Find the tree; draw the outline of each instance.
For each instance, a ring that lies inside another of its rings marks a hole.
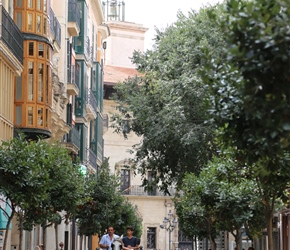
[[[126,226],[131,225],[137,229],[135,232],[141,236],[142,229],[141,224],[141,220],[137,214],[137,208],[125,199],[120,190],[120,184],[119,180],[115,175],[110,173],[108,161],[105,161],[102,165],[98,175],[97,176],[93,175],[89,176],[86,181],[86,190],[84,200],[86,201],[78,207],[78,212],[76,218],[78,225],[80,235],[91,235],[96,234],[102,235],[107,230],[108,226],[113,225],[116,231],[120,233],[126,232]]]
[[[177,209],[177,213],[179,218],[179,227],[188,237],[208,238],[211,243],[211,249],[216,249],[215,239],[219,231],[228,231],[234,236],[238,250],[241,239],[241,227],[247,228],[247,234],[253,237],[257,237],[265,225],[261,214],[264,208],[259,200],[256,183],[243,177],[244,169],[238,169],[235,162],[228,157],[219,156],[219,158],[214,158],[201,172],[198,177],[192,173],[187,175],[182,186],[183,194],[181,197],[175,199],[175,205]]]
[[[7,214],[8,218],[7,231],[11,221],[16,214],[20,235],[20,248],[21,250],[23,230],[31,230],[33,225],[40,224],[44,226],[47,222],[54,223],[62,219],[59,213],[65,210],[67,214],[73,213],[80,199],[80,196],[83,192],[82,186],[83,179],[76,166],[74,166],[71,159],[68,154],[67,150],[62,147],[58,144],[51,144],[45,140],[29,141],[25,140],[24,135],[19,135],[19,138],[15,138],[10,141],[2,143],[0,147],[0,192],[6,197],[7,203],[11,208],[11,214]],[[6,238],[8,234],[5,234],[4,246],[6,246]],[[45,246],[45,234],[44,236],[44,248]]]
[[[25,210],[32,206],[33,207],[37,206],[41,200],[46,199],[47,195],[48,195],[46,191],[49,177],[47,172],[43,170],[42,164],[46,161],[45,154],[41,154],[40,150],[34,151],[39,148],[33,146],[39,142],[29,142],[25,140],[23,134],[19,137],[7,142],[4,141],[0,147],[0,192],[7,198],[7,205],[11,205],[11,214],[7,214],[8,218],[8,224],[7,222],[6,232],[8,232],[9,226],[18,209]],[[8,233],[5,234],[3,249],[7,249],[7,239]]]
[[[216,61],[204,71],[204,81],[211,86],[213,123],[220,129],[220,137],[226,145],[236,148],[236,158],[240,163],[248,168],[248,178],[256,180],[260,194],[260,198],[265,207],[265,220],[267,221],[268,249],[273,250],[272,220],[275,209],[275,202],[279,197],[286,202],[287,198],[285,191],[288,186],[290,175],[289,170],[290,164],[289,159],[290,139],[289,141],[290,120],[289,97],[290,99],[289,78],[290,61],[289,50],[290,41],[288,27],[290,10],[289,1],[262,0],[256,1],[246,1],[228,0],[227,5],[228,17],[221,23],[227,44],[227,59],[222,61]]]
[[[155,182],[160,184],[160,189],[168,193],[168,187],[174,184],[181,185],[185,172],[193,172],[198,173],[216,151],[213,141],[213,135],[211,126],[205,123],[207,116],[204,100],[206,88],[197,72],[205,63],[202,57],[201,47],[206,46],[212,53],[212,57],[220,57],[224,43],[219,28],[207,15],[208,10],[216,12],[218,16],[222,16],[222,8],[218,5],[201,9],[198,13],[191,11],[188,17],[179,12],[177,22],[166,28],[164,32],[157,30],[155,49],[142,54],[135,52],[132,60],[143,75],[135,78],[130,78],[116,87],[117,94],[115,100],[118,104],[119,113],[113,115],[112,120],[117,131],[122,131],[125,135],[131,131],[140,136],[140,144],[134,146],[133,150],[136,166],[144,178],[143,185],[148,186],[148,181],[145,174],[148,170],[156,173]]]
[[[43,239],[42,241],[45,248],[46,244],[46,228],[50,226],[54,225],[56,238],[56,249],[58,249],[58,226],[62,220],[68,221],[76,212],[77,206],[83,202],[82,198],[84,191],[84,181],[85,181],[76,164],[73,164],[72,160],[68,153],[68,151],[57,142],[51,143],[41,140],[36,144],[32,144],[36,147],[35,150],[40,150],[41,154],[45,154],[46,161],[42,164],[43,169],[42,171],[47,172],[48,176],[49,176],[47,186],[47,198],[42,200],[35,206],[31,206],[24,211],[22,220],[24,229],[30,231],[32,230],[32,226],[39,223],[44,229]]]

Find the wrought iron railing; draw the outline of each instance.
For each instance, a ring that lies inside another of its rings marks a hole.
[[[80,81],[80,69],[79,68],[74,66],[75,68],[75,75],[74,73],[75,78],[75,82],[79,89],[80,89],[81,86]]]
[[[149,191],[145,191],[145,188],[140,185],[131,185],[130,187],[125,190],[123,190],[123,193],[127,195],[147,196],[167,196],[161,191],[157,190]],[[174,196],[176,192],[175,188],[172,187],[168,189],[168,190],[171,196]]]
[[[91,105],[96,113],[97,113],[97,101],[91,89],[89,89],[87,102]]]
[[[80,148],[80,135],[78,130],[73,126],[72,128],[66,136],[67,136],[66,141],[68,143],[74,144],[79,150]]]
[[[15,57],[19,60],[19,62],[23,64],[23,39],[24,41],[23,35],[12,19],[8,13],[2,5],[0,5],[1,12],[0,12],[2,17],[0,21],[0,38],[6,45],[11,51]]]
[[[97,159],[99,159],[102,163],[103,161],[103,139],[101,139],[101,143],[98,142],[97,147]]]
[[[96,170],[97,170],[97,157],[94,152],[90,149],[88,149],[89,158],[89,162],[92,167]]]
[[[85,49],[84,47],[85,56],[88,61],[91,60],[91,49],[90,42],[90,38],[87,36],[85,39]]]
[[[76,77],[78,78],[78,82],[79,80],[79,71],[77,76],[76,76],[77,72],[76,74],[76,69],[75,65],[71,65],[68,70],[68,83],[72,84],[76,84]]]
[[[75,22],[77,25],[80,30],[81,17],[80,16],[80,10],[77,3],[73,0],[69,0],[68,5],[68,21],[71,22]]]
[[[59,46],[61,46],[61,26],[58,20],[55,16],[54,12],[53,11],[51,7],[50,9],[50,24],[51,34],[53,35],[54,39],[58,45]]]

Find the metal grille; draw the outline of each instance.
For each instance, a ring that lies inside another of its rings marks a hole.
[[[147,230],[147,249],[156,249],[156,228],[150,227],[148,227]]]
[[[121,192],[122,190],[123,194],[127,194],[129,193],[130,181],[130,171],[126,169],[121,169]]]

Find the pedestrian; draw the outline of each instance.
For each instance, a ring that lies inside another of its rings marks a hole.
[[[248,250],[255,250],[254,247],[249,247]]]
[[[112,250],[112,242],[113,244],[114,239],[119,238],[119,236],[113,233],[115,232],[115,231],[113,226],[109,226],[108,229],[107,234],[103,235],[99,244],[102,249],[105,249]]]
[[[127,228],[127,236],[123,237],[122,240],[122,249],[125,250],[135,250],[139,249],[140,240],[138,243],[138,238],[134,236],[133,235],[134,230],[133,227],[129,226]]]

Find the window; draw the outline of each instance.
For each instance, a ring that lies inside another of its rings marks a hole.
[[[38,112],[37,123],[38,126],[43,126],[43,108],[38,108]]]
[[[40,43],[39,42],[38,49],[38,56],[40,57],[44,57],[44,44]]]
[[[148,176],[149,188],[150,188],[148,192],[148,195],[156,195],[156,187],[155,180],[156,172],[150,171],[148,171]]]
[[[46,35],[47,35],[47,18],[44,17],[43,22],[43,34]],[[47,54],[48,56],[50,55],[48,54]]]
[[[41,0],[37,0],[37,5],[36,3],[37,10],[39,10],[40,12],[41,8]]]
[[[45,90],[46,102],[48,105],[49,101],[49,88],[50,72],[50,68],[47,64],[46,68],[45,83]]]
[[[16,125],[21,125],[22,123],[22,106],[18,105],[16,107]]]
[[[23,20],[22,16],[22,12],[16,12],[16,24],[19,29],[22,30],[23,26],[22,28],[22,18]]]
[[[28,0],[28,8],[33,8],[33,0]]]
[[[28,13],[27,20],[27,30],[32,32],[33,30],[33,14],[32,13]]]
[[[34,77],[34,63],[32,62],[28,62],[28,90],[27,88],[28,94],[28,100],[31,101],[33,100],[34,88],[34,79],[33,81]]]
[[[156,228],[154,227],[148,227],[147,230],[147,249],[155,249],[156,247]]]
[[[45,127],[48,127],[48,121],[49,117],[47,116],[49,116],[49,112],[47,108],[45,111],[46,111],[45,118]]]
[[[130,180],[130,170],[126,169],[121,169],[121,190],[123,193],[124,194],[129,194]]]
[[[16,93],[16,99],[17,101],[22,100],[22,76],[18,76],[20,77],[16,77],[16,91],[15,89]]]
[[[41,16],[37,15],[36,20],[36,31],[37,33],[41,33],[42,24],[41,23]]]
[[[44,94],[43,95],[44,91],[43,76],[44,67],[42,63],[39,63],[38,70],[38,100],[39,102],[43,102]]]
[[[43,8],[44,12],[47,12],[47,0],[44,0],[43,3]]]
[[[34,54],[34,42],[29,42],[29,47],[28,54],[29,56],[33,56]]]
[[[17,0],[16,5],[18,7],[22,7],[22,0]]]
[[[28,125],[33,125],[33,107],[29,106],[27,111],[28,113],[27,112],[28,116]]]

